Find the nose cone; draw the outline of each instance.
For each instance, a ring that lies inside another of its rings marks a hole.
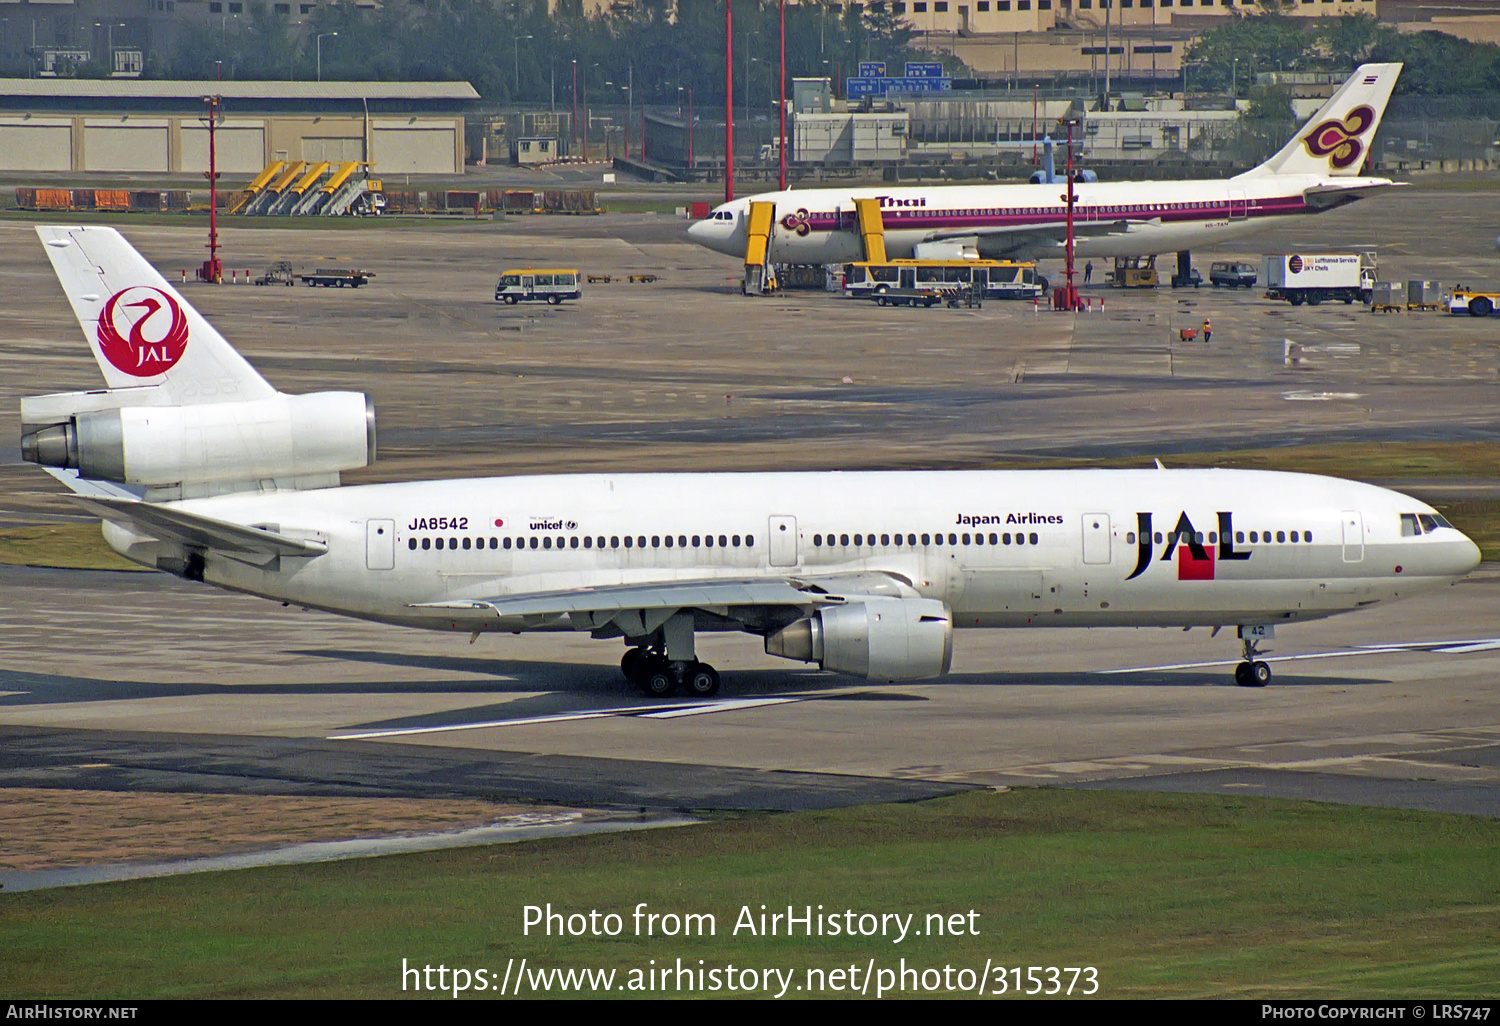
[[[1444,573],[1455,578],[1464,577],[1478,567],[1481,560],[1481,550],[1471,539],[1459,532],[1455,532],[1459,537],[1443,544],[1443,555]]]
[[[687,230],[688,235],[692,240],[701,245],[709,246],[709,237],[710,235],[709,226],[712,222],[708,220],[698,220],[691,224]]]

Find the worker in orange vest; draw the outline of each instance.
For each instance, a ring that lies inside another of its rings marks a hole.
[[[1203,336],[1205,344],[1209,343],[1211,339],[1212,328],[1210,319],[1205,318],[1202,326]]]

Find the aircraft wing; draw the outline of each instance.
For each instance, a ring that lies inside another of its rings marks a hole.
[[[1336,207],[1390,188],[1405,187],[1407,183],[1387,182],[1379,182],[1353,186],[1347,186],[1335,184],[1323,184],[1309,187],[1303,191],[1304,200],[1310,208],[1325,209]]]
[[[625,611],[674,610],[689,608],[722,610],[734,607],[798,607],[810,612],[823,605],[844,603],[844,597],[800,588],[790,579],[769,578],[765,579],[713,579],[601,586],[467,600],[454,600],[417,604],[413,608],[444,609],[490,609],[500,616],[543,616],[569,614],[607,614]]]
[[[633,637],[652,633],[678,611],[695,610],[741,624],[772,628],[809,616],[822,607],[856,602],[863,595],[917,595],[911,585],[893,573],[869,572],[845,575],[683,580],[589,587],[472,599],[458,599],[412,605],[412,609],[490,611],[496,616],[537,622],[567,618],[573,630],[590,630],[597,638],[621,635]]]
[[[1030,227],[960,228],[936,231],[927,236],[927,241],[977,237],[981,248],[987,256],[1008,256],[1012,254],[1053,248],[1065,243],[1067,234],[1066,225],[1045,224]],[[1074,238],[1089,238],[1124,234],[1132,223],[1126,219],[1106,222],[1074,222]]]
[[[260,528],[220,520],[174,508],[135,500],[95,495],[74,495],[74,501],[109,521],[128,525],[132,529],[156,539],[227,552],[273,556],[316,556],[327,552],[327,546],[319,541],[295,538]]]

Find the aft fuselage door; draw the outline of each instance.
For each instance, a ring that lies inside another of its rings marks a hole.
[[[774,567],[792,567],[797,565],[798,559],[797,524],[795,516],[771,516],[768,521],[769,539],[769,564]]]
[[[1108,564],[1111,560],[1111,531],[1109,515],[1105,513],[1085,513],[1082,517],[1082,530],[1083,562],[1087,564]]]
[[[1229,188],[1229,214],[1230,220],[1242,220],[1248,216],[1249,201],[1246,193],[1243,189],[1235,188]]]
[[[1358,511],[1343,511],[1342,516],[1342,557],[1344,562],[1361,562],[1363,557],[1363,525],[1362,514]]]
[[[390,570],[394,568],[395,539],[395,525],[392,519],[367,520],[367,570]]]

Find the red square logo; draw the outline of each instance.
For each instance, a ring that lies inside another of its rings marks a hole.
[[[1204,547],[1204,558],[1195,558],[1191,546],[1180,543],[1176,549],[1176,556],[1179,581],[1200,580],[1214,580],[1214,551],[1212,547]]]

